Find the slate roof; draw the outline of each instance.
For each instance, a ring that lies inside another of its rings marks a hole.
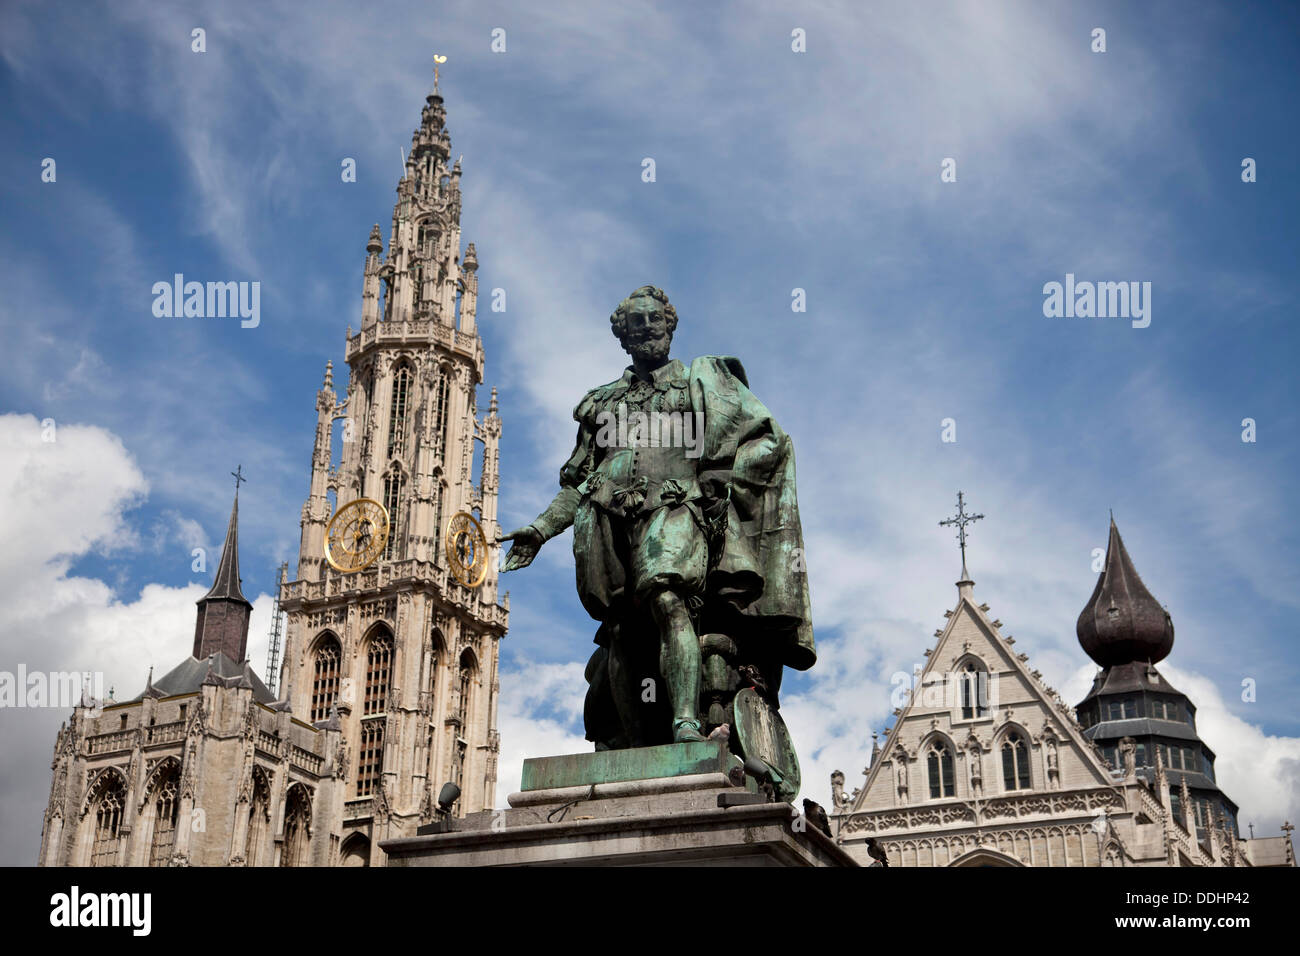
[[[206,682],[228,687],[251,687],[255,701],[266,704],[274,703],[276,698],[253,670],[248,660],[238,664],[222,652],[216,652],[207,659],[198,659],[191,656],[157,680],[150,680],[143,692],[131,700],[137,701],[146,697],[164,697],[197,692]]]
[[[1108,667],[1138,661],[1155,663],[1169,655],[1174,641],[1174,628],[1169,615],[1143,584],[1126,550],[1112,516],[1110,523],[1108,547],[1104,566],[1092,595],[1079,615],[1076,625],[1076,635],[1085,652],[1101,666]]]
[[[1149,718],[1133,718],[1123,720],[1103,721],[1085,730],[1083,735],[1089,739],[1097,739],[1105,741],[1120,739],[1126,736],[1139,739],[1151,736],[1189,740],[1200,742],[1199,736],[1191,726],[1183,722]]]

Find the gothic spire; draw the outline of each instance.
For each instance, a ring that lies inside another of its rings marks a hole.
[[[1174,629],[1169,615],[1143,584],[1125,548],[1112,515],[1105,564],[1092,595],[1079,616],[1076,627],[1077,637],[1085,652],[1103,668],[1134,662],[1159,662],[1170,653],[1174,639]]]
[[[219,563],[212,586],[207,594],[198,601],[193,657],[202,660],[219,651],[237,663],[243,661],[246,649],[248,624],[252,606],[242,593],[238,559],[238,493],[237,491]]]
[[[212,587],[203,600],[222,598],[248,603],[241,591],[241,580],[239,571],[237,534],[238,530],[238,500],[236,492],[219,564]]]

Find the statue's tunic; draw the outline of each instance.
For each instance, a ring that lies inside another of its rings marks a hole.
[[[619,380],[589,391],[573,412],[579,426],[575,450],[561,470],[559,494],[532,526],[546,540],[573,524],[578,593],[591,617],[602,622],[635,606],[650,592],[666,586],[689,598],[727,601],[744,615],[748,628],[779,641],[785,665],[808,669],[815,659],[791,442],[762,403],[749,391],[738,359],[704,355],[687,367],[675,359],[655,370],[649,382],[638,379],[630,366]],[[658,432],[638,432],[638,413],[660,413]]]

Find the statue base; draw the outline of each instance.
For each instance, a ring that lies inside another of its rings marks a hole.
[[[772,802],[759,793],[753,779],[731,772],[741,764],[722,741],[706,741],[525,760],[521,791],[508,797],[510,808],[469,814],[420,828],[416,836],[382,842],[390,866],[618,866],[641,865],[855,866],[857,862],[831,839],[808,824],[789,803]]]

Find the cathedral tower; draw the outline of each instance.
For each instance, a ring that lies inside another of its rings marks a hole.
[[[302,511],[297,579],[285,584],[280,598],[288,621],[281,685],[296,717],[314,724],[336,708],[350,764],[342,834],[344,849],[363,848],[372,862],[382,861],[381,839],[406,835],[431,818],[441,785],[455,781],[462,789],[458,814],[493,807],[499,739],[496,727],[498,642],[507,629],[508,607],[497,602],[496,548],[490,545],[485,578],[477,589],[463,586],[449,570],[443,545],[449,520],[462,511],[478,517],[488,543],[497,537],[499,419],[494,392],[486,415],[478,416],[475,388],[483,381],[484,350],[476,330],[477,258],[473,242],[461,253],[461,162],[451,164],[443,98],[436,85],[425,104],[399,184],[386,250],[377,224],[365,244],[360,330],[348,329],[345,346],[349,382],[341,400],[335,391],[331,364],[316,398],[317,421],[308,497]],[[341,573],[326,560],[325,541],[331,514],[360,497],[383,503],[392,532],[378,560],[355,573]]]

